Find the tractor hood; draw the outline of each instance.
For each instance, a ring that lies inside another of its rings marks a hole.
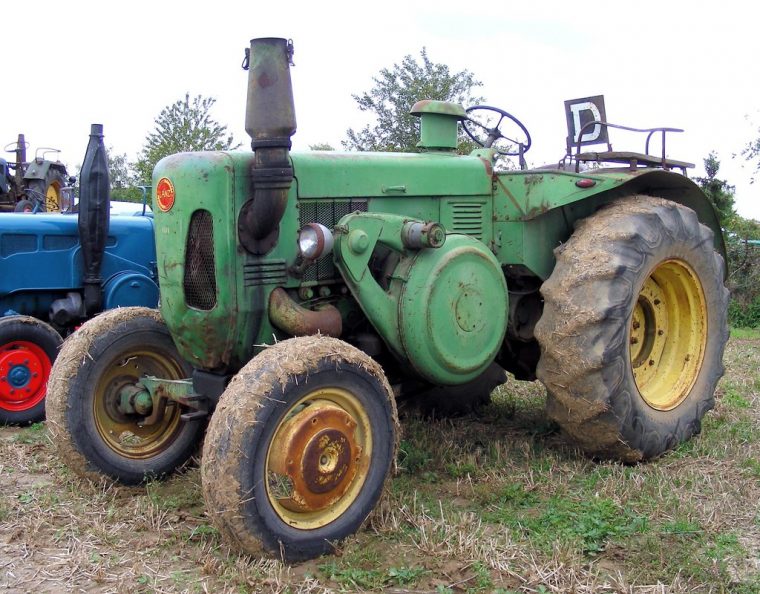
[[[475,157],[464,157],[453,154],[409,153],[359,153],[324,151],[325,152],[290,153],[300,199],[330,197],[334,198],[367,197],[442,196],[462,196],[489,195],[492,191],[492,168],[488,161]]]

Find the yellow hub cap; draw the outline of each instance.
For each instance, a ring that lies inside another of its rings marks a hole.
[[[696,381],[703,359],[707,334],[707,311],[703,290],[696,274],[690,266],[681,260],[667,260],[658,265],[644,282],[632,315],[629,340],[630,344],[630,358],[637,388],[648,405],[657,410],[667,411],[673,409],[683,402]]]
[[[363,406],[351,392],[338,388],[317,389],[300,400],[292,407],[276,429],[267,454],[267,495],[272,506],[282,520],[299,529],[314,529],[324,526],[344,513],[356,499],[366,479],[372,450],[371,425]]]

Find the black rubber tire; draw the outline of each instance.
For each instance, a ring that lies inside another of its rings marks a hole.
[[[398,421],[393,394],[380,366],[361,351],[337,339],[316,336],[288,339],[267,349],[250,361],[233,379],[223,394],[210,422],[204,445],[201,467],[203,491],[209,516],[227,542],[247,554],[258,554],[265,551],[290,561],[309,559],[333,551],[336,543],[357,531],[377,504],[394,464],[398,441]],[[298,415],[296,404],[319,389],[336,389],[348,391],[367,416],[372,447],[371,457],[361,462],[367,465],[363,483],[358,483],[351,499],[341,503],[339,498],[332,506],[346,505],[345,509],[327,523],[309,528],[298,528],[286,522],[270,500],[267,472],[270,446],[283,419]]]
[[[34,209],[34,204],[30,200],[22,199],[17,202],[14,208],[14,213],[23,213],[25,214],[32,213]]]
[[[179,356],[169,332],[158,311],[142,307],[127,307],[108,311],[88,321],[65,341],[51,373],[48,389],[48,423],[52,439],[63,461],[78,475],[96,480],[104,474],[125,484],[137,484],[147,480],[166,477],[187,461],[196,449],[205,428],[205,421],[181,421],[178,416],[187,411],[178,405],[167,404],[166,427],[144,438],[137,423],[143,418],[137,415],[127,415],[118,420],[130,429],[130,435],[138,436],[137,446],[155,444],[155,449],[133,453],[126,442],[121,451],[107,441],[105,423],[113,420],[101,408],[109,410],[106,402],[111,395],[105,387],[99,390],[99,383],[118,367],[124,367],[124,376],[135,379],[146,374],[173,380],[190,377],[192,368]]]
[[[45,394],[50,368],[57,356],[63,340],[59,333],[46,323],[29,316],[16,315],[0,318],[0,396],[0,424],[26,424],[45,420]],[[11,384],[11,363],[17,372],[22,371],[20,378],[24,385],[16,388],[15,392],[21,392],[25,397],[21,400],[16,400],[10,392]],[[24,394],[26,388],[30,390],[29,394]]]
[[[569,241],[555,250],[556,268],[541,289],[545,301],[543,314],[534,332],[543,350],[536,373],[548,390],[547,413],[586,453],[594,457],[611,458],[631,463],[656,457],[699,433],[703,415],[714,406],[714,389],[723,372],[722,356],[728,336],[727,315],[728,292],[723,283],[724,261],[714,248],[713,233],[707,226],[700,224],[694,211],[677,203],[647,196],[631,196],[607,206],[579,224]],[[694,382],[676,406],[669,410],[660,410],[648,404],[637,387],[631,360],[631,328],[633,312],[644,284],[657,266],[670,261],[685,262],[692,269],[703,292],[707,321],[702,362],[694,373]]]
[[[477,378],[465,384],[456,386],[426,386],[400,396],[409,411],[434,418],[450,418],[475,413],[490,404],[492,391],[506,382],[508,378],[504,369],[494,362]]]

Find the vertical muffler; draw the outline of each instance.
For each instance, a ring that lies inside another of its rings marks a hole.
[[[246,131],[252,139],[251,145],[255,154],[251,172],[251,196],[242,207],[238,220],[238,234],[241,244],[253,255],[267,254],[276,244],[279,236],[279,224],[284,212],[293,176],[289,155],[292,137],[296,130],[296,124],[290,68],[293,52],[292,41],[279,38],[252,39],[243,66],[248,69],[248,87],[246,113]]]
[[[102,285],[101,270],[109,227],[110,205],[110,187],[107,155],[103,139],[103,125],[92,123],[90,136],[80,175],[80,190],[78,226],[83,257],[83,266],[84,308],[87,316],[91,316],[102,309]]]

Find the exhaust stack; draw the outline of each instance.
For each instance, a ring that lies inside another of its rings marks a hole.
[[[255,155],[251,172],[252,184],[251,197],[242,207],[238,221],[238,233],[241,244],[253,255],[267,254],[276,244],[279,236],[279,223],[284,213],[288,193],[294,177],[289,156],[292,137],[296,130],[295,108],[289,67],[292,63],[293,46],[291,41],[279,38],[252,39],[243,66],[249,70],[246,115],[246,131],[252,139],[251,145]]]
[[[102,310],[102,279],[100,275],[109,227],[110,203],[110,188],[107,156],[103,138],[103,125],[92,123],[90,136],[80,175],[80,193],[78,226],[83,257],[84,271],[84,306],[87,317]]]

